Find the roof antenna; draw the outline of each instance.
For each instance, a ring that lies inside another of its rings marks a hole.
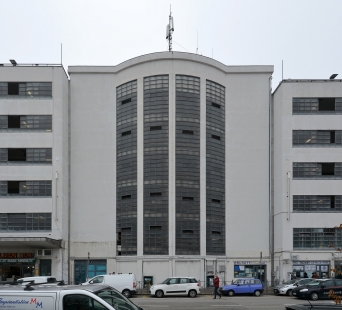
[[[198,54],[198,29],[197,32],[197,43],[196,54]]]
[[[168,39],[169,45],[169,51],[172,51],[172,34],[174,30],[174,26],[173,17],[171,15],[171,4],[170,6],[170,12],[169,19],[169,23],[166,27],[166,39]]]

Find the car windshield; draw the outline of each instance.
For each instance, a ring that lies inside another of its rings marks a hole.
[[[314,280],[312,281],[306,284],[309,286],[317,286],[323,281],[319,280]]]
[[[295,280],[291,280],[283,283],[284,285],[288,285],[292,284],[296,282]]]
[[[161,283],[162,284],[167,284],[169,282],[170,278],[168,278]]]
[[[117,309],[138,310],[139,308],[132,302],[124,296],[114,289],[104,289],[102,290],[94,293],[114,308]]]

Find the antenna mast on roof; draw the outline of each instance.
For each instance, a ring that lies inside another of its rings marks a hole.
[[[168,39],[169,45],[169,51],[172,51],[172,34],[174,30],[174,26],[173,17],[171,15],[171,4],[170,6],[170,12],[169,19],[169,23],[166,27],[166,39]]]

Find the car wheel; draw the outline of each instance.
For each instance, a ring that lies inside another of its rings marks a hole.
[[[310,294],[310,299],[315,301],[318,300],[318,294],[315,292],[314,292]]]
[[[254,294],[257,298],[258,297],[261,295],[261,291],[257,290],[254,292]]]
[[[162,290],[158,290],[157,292],[156,290],[155,296],[159,298],[163,297],[164,294]]]
[[[131,296],[131,291],[127,289],[125,289],[122,293],[126,298],[130,298]]]
[[[287,290],[286,295],[289,296],[293,296],[292,291],[292,289],[288,289],[290,290]]]
[[[188,296],[192,298],[196,297],[197,293],[195,290],[190,290]]]
[[[231,290],[230,291],[229,290],[227,294],[230,298],[231,297],[235,295],[235,292]]]

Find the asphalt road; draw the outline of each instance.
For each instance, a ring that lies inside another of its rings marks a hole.
[[[304,304],[308,301],[298,299],[294,297],[281,296],[267,295],[263,295],[259,297],[247,296],[221,297],[223,298],[214,300],[212,295],[199,295],[195,298],[183,297],[169,297],[159,298],[141,295],[143,296],[133,296],[132,301],[146,310],[192,310],[204,309],[209,310],[285,310],[285,305],[296,304]],[[329,300],[317,301],[316,303],[334,304],[335,303]],[[310,301],[311,303],[315,303],[315,302]]]

